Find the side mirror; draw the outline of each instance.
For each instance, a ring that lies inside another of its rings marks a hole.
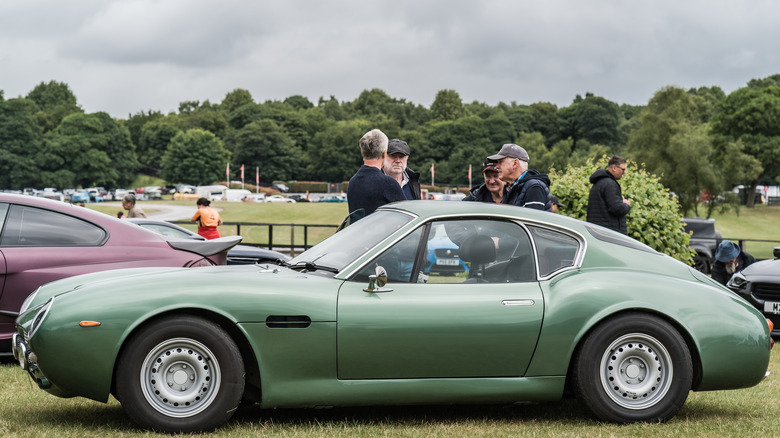
[[[389,292],[393,290],[388,288],[386,289],[382,287],[387,284],[387,274],[385,268],[381,266],[377,266],[375,270],[375,274],[369,276],[369,283],[367,288],[363,289],[364,292],[371,293]]]

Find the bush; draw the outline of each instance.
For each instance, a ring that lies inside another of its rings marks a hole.
[[[629,236],[646,244],[656,250],[688,264],[692,264],[694,252],[689,246],[690,235],[683,229],[683,217],[676,201],[662,184],[657,176],[649,174],[644,168],[629,162],[629,169],[620,181],[623,196],[631,200],[631,209],[627,216],[627,227]],[[551,169],[549,176],[553,182],[551,190],[566,206],[560,213],[582,220],[586,220],[588,197],[591,186],[589,178],[598,167],[606,168],[607,158],[604,157],[596,163],[578,167],[567,166],[565,173],[561,173],[555,169]]]

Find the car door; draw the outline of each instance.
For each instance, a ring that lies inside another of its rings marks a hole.
[[[523,376],[538,340],[543,315],[544,303],[534,264],[529,236],[524,228],[515,223],[480,219],[428,223],[409,234],[363,268],[341,287],[338,300],[338,375],[340,379],[458,378],[473,377]],[[441,228],[446,228],[447,237],[459,246],[460,256],[469,267],[468,271],[451,275],[425,272],[423,263],[428,244],[428,236],[441,235]],[[389,282],[382,288],[366,293],[367,277],[380,265],[387,270]]]

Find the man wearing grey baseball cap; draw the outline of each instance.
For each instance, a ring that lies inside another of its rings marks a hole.
[[[505,190],[502,203],[548,211],[552,210],[552,203],[549,188],[551,182],[548,176],[529,168],[530,157],[525,149],[515,144],[504,144],[498,153],[486,158],[496,161],[501,180],[507,184]]]

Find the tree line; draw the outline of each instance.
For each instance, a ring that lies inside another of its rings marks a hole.
[[[439,90],[430,108],[390,96],[380,89],[364,90],[355,100],[342,102],[331,96],[314,103],[301,95],[258,103],[247,89],[233,89],[218,103],[191,101],[181,102],[177,111],[166,114],[148,109],[118,120],[103,112],[85,113],[67,84],[58,81],[42,82],[24,97],[6,98],[0,89],[0,189],[31,187],[126,187],[138,173],[159,176],[170,183],[207,184],[224,179],[227,164],[233,171],[231,178],[237,179],[239,167],[245,165],[248,180],[253,180],[256,167],[262,182],[299,180],[338,182],[348,180],[362,163],[357,140],[370,129],[379,128],[391,138],[402,138],[412,147],[409,165],[430,179],[429,167],[435,166],[435,183],[467,186],[469,165],[473,167],[476,184],[483,160],[506,143],[517,143],[529,151],[531,168],[544,172],[591,164],[605,155],[618,154],[642,164],[676,195],[683,213],[697,212],[705,199],[709,208],[717,204],[718,194],[738,183],[748,186],[751,194],[759,184],[775,184],[780,173],[780,74],[755,80],[727,95],[717,86],[683,89],[671,86],[658,90],[645,105],[622,105],[592,94],[578,95],[564,108],[545,101],[531,104],[464,102],[455,90]]]

